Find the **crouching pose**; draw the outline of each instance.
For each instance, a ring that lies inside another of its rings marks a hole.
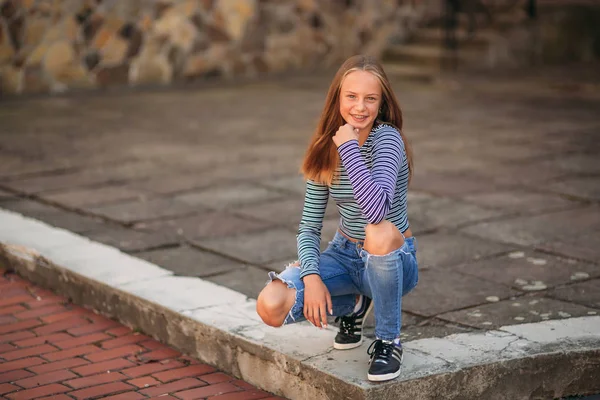
[[[303,162],[302,171],[306,179],[305,202],[297,237],[299,261],[280,273],[270,272],[270,281],[257,297],[257,312],[266,324],[276,327],[306,319],[318,328],[327,326],[327,315],[338,316],[339,330],[333,344],[336,349],[350,349],[360,346],[363,341],[363,324],[369,312],[374,308],[376,339],[369,348],[370,362],[367,378],[373,381],[385,381],[399,376],[403,353],[400,339],[402,297],[416,286],[418,279],[415,239],[412,235],[407,216],[407,189],[412,170],[412,153],[402,130],[402,113],[382,66],[374,59],[366,56],[355,56],[348,59],[337,72],[330,86],[321,116]],[[329,195],[335,200],[340,215],[339,228],[325,252],[320,252],[321,230]]]

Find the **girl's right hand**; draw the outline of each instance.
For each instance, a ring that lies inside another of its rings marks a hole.
[[[330,294],[327,288],[321,279],[319,275],[314,274],[303,277],[303,280],[305,285],[304,302],[304,308],[303,310],[305,318],[317,327],[327,327],[327,310],[331,316],[332,314],[332,303]]]

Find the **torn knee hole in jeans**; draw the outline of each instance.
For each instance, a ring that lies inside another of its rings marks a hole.
[[[286,266],[286,269],[289,268],[295,267],[300,268],[301,264],[300,266],[300,261],[298,260],[295,261],[290,263]]]
[[[299,290],[296,286],[293,281],[284,278],[272,270],[268,275],[271,282],[277,279],[287,285],[287,287],[295,290],[296,291],[294,303],[288,312],[282,324],[282,326],[296,321],[293,314],[293,311],[296,306],[298,302],[298,291],[302,292],[304,290],[302,289]]]

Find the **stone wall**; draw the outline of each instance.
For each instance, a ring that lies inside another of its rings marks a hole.
[[[380,54],[391,35],[397,33],[399,19],[414,18],[417,14],[406,11],[414,6],[400,6],[401,0],[0,0],[0,94],[55,92],[84,88],[101,88],[117,85],[153,85],[210,78],[253,77],[261,74],[301,69],[321,68],[336,65],[347,56],[358,53]]]
[[[495,68],[516,68],[540,65],[565,64],[571,63],[594,62],[600,60],[600,3],[592,0],[540,0],[536,19],[530,20],[524,16],[521,22],[495,28],[493,37],[490,37],[490,45],[488,53],[487,66]]]

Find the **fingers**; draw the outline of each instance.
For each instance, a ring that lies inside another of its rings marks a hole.
[[[319,309],[320,313],[320,318],[321,326],[326,328],[327,326],[327,319],[326,306],[326,302],[322,302]]]
[[[319,315],[318,307],[310,306],[306,306],[305,304],[305,308],[304,313],[305,317],[309,322],[315,326],[320,327],[318,314]]]
[[[321,305],[305,306],[304,310],[304,314],[305,318],[315,326],[319,328],[327,327],[326,305],[324,301]]]
[[[328,312],[329,310],[329,315],[333,315],[332,305],[332,301],[331,296],[329,292],[327,292],[326,295],[326,305]]]

